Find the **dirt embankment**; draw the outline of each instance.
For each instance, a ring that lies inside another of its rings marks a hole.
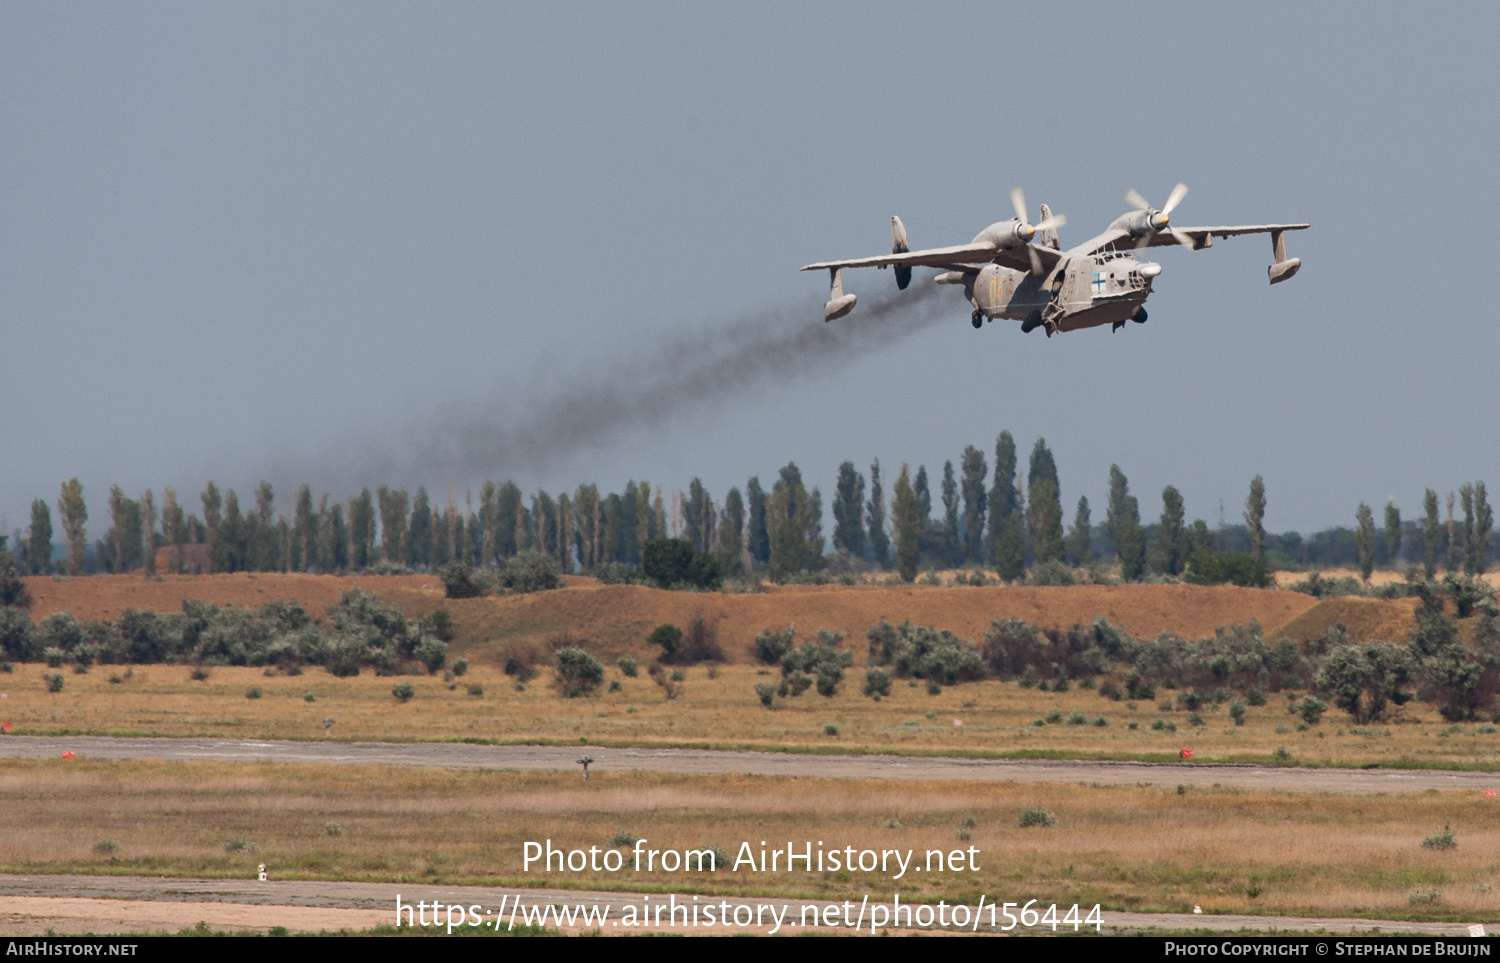
[[[685,625],[699,615],[715,624],[727,655],[736,662],[748,656],[755,633],[793,623],[804,636],[824,627],[847,632],[857,645],[871,625],[882,619],[932,625],[978,641],[994,618],[1019,617],[1046,627],[1069,625],[1102,616],[1141,637],[1154,637],[1165,629],[1190,637],[1209,635],[1219,626],[1258,620],[1268,635],[1317,606],[1317,600],[1299,593],[1228,586],[1146,585],[1051,587],[819,586],[773,587],[751,594],[669,592],[638,586],[605,586],[587,577],[570,576],[565,590],[528,595],[445,600],[439,579],[431,576],[329,576],[239,573],[197,576],[95,576],[70,580],[27,578],[35,620],[57,611],[69,611],[81,619],[114,619],[129,607],[176,613],[185,599],[201,599],[223,605],[257,607],[275,599],[291,598],[319,617],[347,589],[358,586],[419,615],[446,607],[459,624],[459,652],[540,642],[562,631],[590,640],[603,655],[645,651],[645,637],[661,622]]]

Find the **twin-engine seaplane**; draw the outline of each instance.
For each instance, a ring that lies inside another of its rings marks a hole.
[[[811,264],[800,270],[829,270],[832,290],[825,308],[825,322],[843,317],[853,310],[858,296],[843,291],[842,269],[861,267],[894,268],[898,289],[907,289],[915,266],[939,268],[935,283],[960,285],[973,308],[971,321],[976,330],[995,317],[1021,321],[1023,333],[1042,327],[1050,338],[1053,333],[1110,324],[1117,331],[1130,319],[1142,324],[1148,319],[1144,305],[1162,265],[1140,258],[1145,248],[1176,244],[1195,250],[1212,247],[1213,238],[1258,233],[1270,233],[1274,259],[1268,270],[1271,285],[1291,278],[1300,269],[1300,259],[1286,256],[1285,232],[1308,229],[1308,223],[1189,227],[1173,226],[1169,217],[1190,189],[1179,182],[1159,210],[1132,188],[1125,197],[1134,210],[1116,219],[1102,234],[1072,249],[1061,250],[1057,231],[1067,220],[1041,204],[1039,223],[1029,223],[1023,191],[1017,186],[1010,195],[1016,217],[988,226],[967,245],[911,251],[901,218],[891,216],[892,253],[888,255]]]

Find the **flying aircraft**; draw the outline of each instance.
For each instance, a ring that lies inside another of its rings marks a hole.
[[[898,289],[907,289],[915,266],[940,268],[935,283],[960,285],[973,308],[971,323],[977,329],[996,317],[1021,321],[1024,334],[1043,327],[1047,334],[1109,324],[1117,332],[1129,319],[1143,324],[1148,318],[1144,305],[1162,265],[1140,258],[1146,248],[1177,244],[1195,250],[1211,247],[1214,238],[1259,233],[1270,233],[1274,259],[1267,272],[1273,285],[1291,278],[1300,268],[1300,259],[1286,256],[1285,232],[1308,229],[1308,223],[1188,227],[1172,226],[1170,216],[1190,189],[1179,182],[1159,210],[1132,188],[1125,199],[1134,209],[1113,221],[1103,233],[1076,247],[1061,250],[1057,230],[1068,222],[1041,204],[1039,223],[1029,223],[1023,189],[1012,189],[1010,196],[1016,217],[987,226],[968,244],[911,252],[902,219],[891,216],[892,254],[811,264],[800,270],[829,270],[832,290],[823,314],[828,322],[851,313],[858,295],[843,292],[842,269],[861,267],[894,268]]]

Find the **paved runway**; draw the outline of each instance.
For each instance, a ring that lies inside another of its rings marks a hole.
[[[162,738],[0,736],[0,758],[55,758],[70,750],[83,759],[253,762],[260,761],[312,764],[374,764],[452,768],[578,770],[576,759],[590,755],[594,771],[643,770],[702,775],[737,773],[820,778],[1040,782],[1139,783],[1355,793],[1416,792],[1432,789],[1481,791],[1500,787],[1500,773],[1428,770],[1301,768],[1214,764],[971,759],[876,755],[848,756],[708,750],[532,746],[491,746],[455,743],[361,743]]]

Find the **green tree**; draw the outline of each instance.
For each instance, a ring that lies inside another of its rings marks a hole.
[[[913,484],[919,525],[924,526],[931,520],[931,514],[933,505],[928,476],[924,465],[920,465]]]
[[[350,501],[348,526],[350,543],[349,566],[356,570],[363,570],[369,567],[373,561],[375,537],[374,501],[368,488],[362,490],[360,495]]]
[[[348,569],[350,562],[350,533],[345,521],[344,506],[336,503],[327,509],[326,518],[326,535],[322,543],[327,546],[324,570],[328,572],[342,572]],[[462,524],[455,511],[455,520],[458,524],[454,545],[456,555],[463,538]]]
[[[1474,485],[1466,484],[1460,487],[1460,496],[1464,517],[1460,540],[1460,546],[1463,557],[1463,570],[1471,574],[1478,574],[1475,549],[1475,532],[1476,524],[1474,500]]]
[[[98,545],[101,560],[112,573],[128,573],[140,563],[142,554],[142,516],[140,503],[126,497],[119,485],[113,485],[110,490],[109,503],[112,527]]]
[[[1069,533],[1067,542],[1068,552],[1068,561],[1075,566],[1087,565],[1091,557],[1090,543],[1091,537],[1091,513],[1087,496],[1080,496],[1075,515],[1075,519]]]
[[[230,488],[223,499],[223,516],[210,532],[208,545],[210,570],[216,573],[227,573],[244,570],[246,561],[244,540],[245,528],[236,493]]]
[[[770,566],[773,576],[782,577],[820,567],[823,547],[822,536],[813,536],[814,520],[810,498],[803,484],[800,471],[793,462],[782,469],[769,497],[767,507],[767,525],[770,542]]]
[[[1190,550],[1185,523],[1185,512],[1183,499],[1176,487],[1168,485],[1162,492],[1163,509],[1155,543],[1152,549],[1152,565],[1157,571],[1178,577],[1185,569]]]
[[[1436,557],[1439,535],[1439,509],[1438,496],[1434,490],[1426,489],[1424,496],[1423,550],[1424,567],[1426,576],[1429,580],[1435,577],[1436,570]]]
[[[392,490],[385,486],[380,486],[377,492],[381,529],[381,559],[395,563],[401,563],[405,560],[406,532],[406,521],[408,513],[409,496],[405,490]]]
[[[1368,584],[1374,566],[1374,555],[1375,533],[1373,514],[1368,504],[1360,502],[1356,514],[1357,527],[1356,532],[1356,539],[1361,577]]]
[[[886,531],[886,512],[878,459],[874,459],[870,471],[870,498],[866,508],[870,549],[876,564],[883,569],[889,567],[889,537]]]
[[[964,502],[964,561],[979,564],[984,564],[984,535],[987,510],[987,495],[984,482],[988,471],[983,453],[971,445],[965,448],[961,462],[962,480],[961,484]]]
[[[157,515],[152,491],[148,488],[143,494],[140,504],[141,508],[143,539],[143,560],[144,570],[147,575],[155,575],[156,527]]]
[[[692,544],[696,552],[705,552],[710,551],[716,513],[711,498],[698,478],[694,478],[689,486],[688,496],[683,506],[684,512],[685,536]]]
[[[1488,502],[1485,482],[1475,482],[1474,493],[1475,514],[1476,518],[1474,536],[1471,546],[1471,573],[1477,575],[1482,575],[1487,568],[1490,541],[1494,522],[1492,509]]]
[[[1037,564],[1060,560],[1063,554],[1063,530],[1059,483],[1054,457],[1040,437],[1032,450],[1028,475],[1027,518],[1033,556]]]
[[[1115,558],[1123,558],[1122,545],[1122,525],[1126,509],[1126,500],[1129,496],[1128,481],[1126,477],[1117,465],[1111,465],[1109,480],[1109,495],[1106,512],[1105,528],[1110,549]]]
[[[169,570],[178,575],[183,571],[183,562],[184,548],[189,534],[183,510],[174,487],[168,486],[164,489],[162,513],[162,532],[164,539],[171,547]]]
[[[1451,574],[1457,574],[1461,569],[1465,550],[1460,529],[1456,525],[1454,512],[1455,502],[1455,493],[1449,492],[1446,499],[1446,530],[1447,542],[1446,565],[1447,571]]]
[[[299,487],[295,503],[292,533],[292,546],[290,568],[295,571],[305,572],[316,566],[317,556],[317,528],[310,488],[305,484]]]
[[[745,508],[743,498],[738,488],[733,487],[727,492],[717,538],[717,553],[720,570],[726,575],[731,577],[743,574]]]
[[[1134,495],[1127,495],[1124,500],[1119,528],[1121,551],[1121,576],[1127,581],[1138,581],[1144,573],[1146,548],[1144,532],[1140,524],[1138,503]]]
[[[413,501],[408,532],[406,559],[408,565],[430,570],[432,564],[433,542],[432,509],[425,487],[420,487]],[[301,512],[301,501],[299,495],[299,525]]]
[[[1019,497],[1021,489],[1016,475],[1018,463],[1016,446],[1013,437],[1008,430],[1002,430],[996,441],[993,484],[988,495],[988,544],[993,558],[1006,521],[1011,515],[1017,513],[1020,507]]]
[[[256,511],[252,525],[246,526],[250,534],[246,569],[258,571],[273,571],[280,567],[275,524],[274,494],[271,483],[263,481],[256,488]]]
[[[833,504],[833,513],[835,521],[833,544],[835,548],[846,551],[857,558],[863,558],[865,545],[864,514],[864,479],[850,460],[840,466]]]
[[[767,497],[756,476],[748,480],[746,491],[749,515],[748,548],[754,564],[764,565],[769,563],[770,555],[770,539],[767,521]]]
[[[46,574],[51,571],[51,561],[53,550],[51,517],[47,502],[38,499],[33,501],[31,508],[31,523],[26,548],[27,567],[31,575]]]
[[[1251,549],[1250,554],[1257,559],[1263,559],[1265,538],[1264,525],[1264,517],[1266,506],[1265,487],[1261,476],[1257,475],[1252,481],[1246,503],[1246,509],[1244,516]]]
[[[221,521],[222,498],[219,490],[213,481],[209,481],[200,496],[204,511],[204,521],[207,533],[211,537]]]
[[[897,569],[902,579],[907,582],[914,581],[919,567],[920,547],[919,543],[920,529],[915,494],[910,482],[908,465],[903,464],[894,488],[893,517],[897,538]]]
[[[1387,554],[1387,566],[1392,569],[1397,568],[1402,536],[1402,524],[1400,512],[1398,507],[1393,499],[1388,499],[1385,509],[1385,518],[1384,538]]]
[[[943,526],[943,563],[952,566],[961,565],[960,505],[958,487],[951,460],[945,462],[942,486],[942,499],[945,511]]]

